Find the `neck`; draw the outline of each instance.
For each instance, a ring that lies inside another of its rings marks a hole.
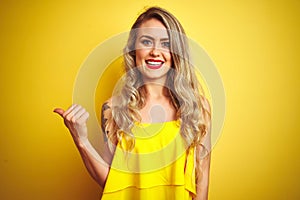
[[[168,91],[166,87],[164,85],[156,83],[150,82],[149,82],[144,85],[144,87],[146,92],[147,98],[153,98],[155,99],[163,97],[167,97],[168,95]]]

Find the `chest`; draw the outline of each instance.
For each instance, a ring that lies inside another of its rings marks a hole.
[[[142,119],[142,122],[157,123],[163,122],[176,120],[176,111],[173,105],[168,101],[150,101],[146,103],[146,105],[139,111]]]

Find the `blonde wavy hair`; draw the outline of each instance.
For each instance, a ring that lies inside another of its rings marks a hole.
[[[140,121],[141,118],[138,112],[146,103],[146,96],[142,77],[140,73],[136,68],[135,57],[135,44],[137,36],[137,31],[143,22],[154,18],[160,21],[166,28],[168,32],[170,44],[170,49],[172,61],[172,70],[169,71],[167,81],[165,86],[167,89],[172,103],[176,110],[177,117],[180,122],[180,132],[188,148],[192,147],[202,143],[202,138],[207,134],[210,121],[210,114],[203,105],[205,99],[201,94],[203,91],[197,79],[195,70],[190,60],[189,53],[188,41],[185,35],[185,31],[177,19],[170,12],[158,7],[151,7],[141,14],[132,26],[127,43],[124,49],[124,63],[126,73],[124,77],[124,84],[121,89],[119,94],[112,102],[112,117],[107,122],[111,128],[107,135],[109,140],[114,145],[110,145],[110,150],[113,151],[113,147],[119,142],[127,151],[131,151],[134,147],[135,143],[135,139],[131,131],[135,121]]]

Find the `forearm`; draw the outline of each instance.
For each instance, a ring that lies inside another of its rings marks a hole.
[[[208,200],[208,184],[204,184],[206,185],[198,185],[197,194],[195,198],[192,200]]]
[[[211,158],[210,153],[204,157],[200,162],[200,174],[198,174],[196,186],[197,190],[197,194],[194,200],[208,200],[209,179],[210,165],[210,160]]]
[[[82,159],[88,171],[92,177],[100,186],[104,187],[107,177],[109,170],[109,166],[95,150],[87,139],[83,140],[74,141],[78,149]]]
[[[64,119],[64,123],[69,130],[74,141],[79,151],[83,161],[87,169],[90,174],[96,181],[100,186],[104,187],[107,177],[109,170],[109,166],[96,151],[92,146],[88,140],[88,131],[86,123],[90,114],[81,106],[76,104],[74,104],[65,111],[59,107],[53,110],[58,114]]]

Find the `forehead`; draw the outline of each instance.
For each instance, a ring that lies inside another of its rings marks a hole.
[[[159,20],[152,18],[154,19],[150,19],[142,23],[140,27],[137,29],[137,33],[138,37],[140,37],[144,35],[151,36],[155,38],[169,38],[168,35],[167,29],[165,27]]]

